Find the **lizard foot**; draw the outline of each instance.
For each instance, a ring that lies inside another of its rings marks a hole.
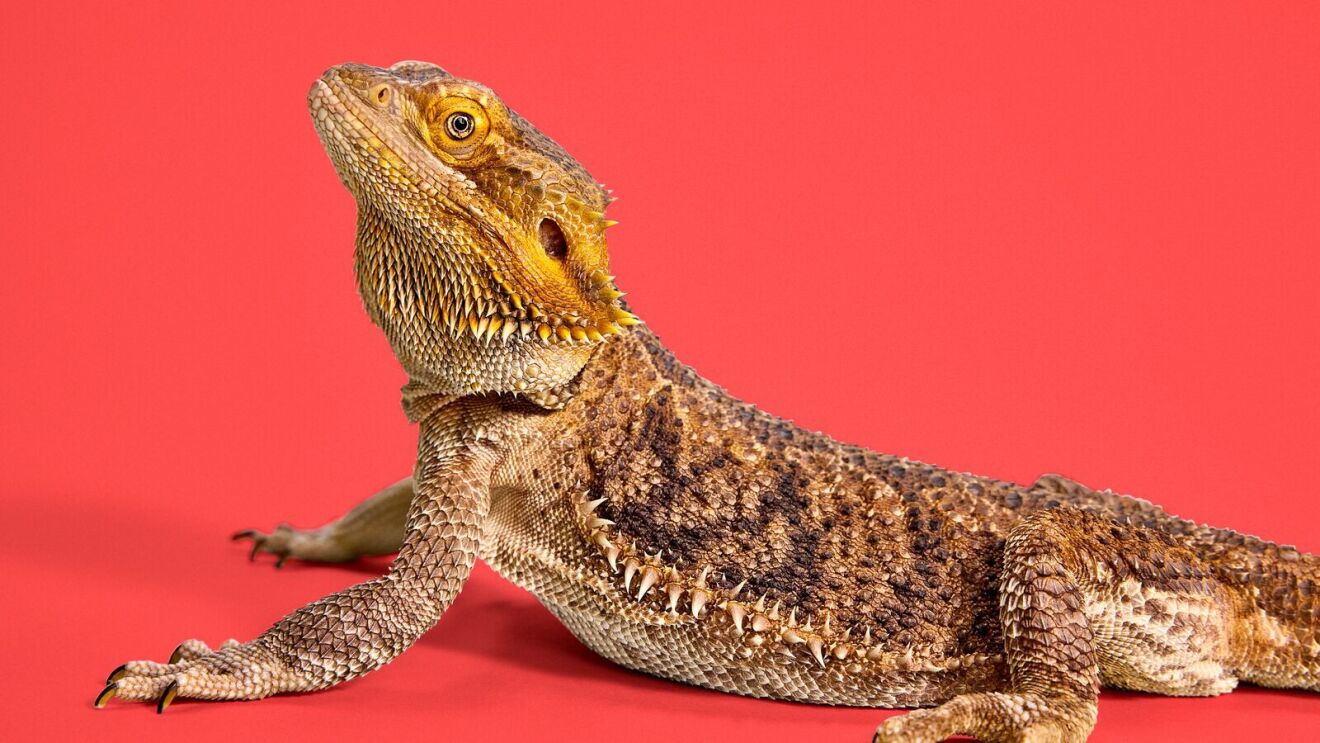
[[[317,686],[312,680],[290,668],[257,642],[245,643],[229,640],[213,651],[201,640],[188,640],[178,645],[167,664],[144,660],[125,663],[110,673],[106,686],[95,699],[94,706],[100,709],[115,697],[132,701],[155,701],[158,713],[162,713],[178,697],[217,700],[257,699],[281,692],[309,690]]]
[[[254,561],[258,553],[265,552],[276,555],[275,567],[280,569],[290,556],[301,557],[306,550],[308,543],[320,539],[319,530],[298,530],[285,523],[280,523],[272,532],[268,533],[253,529],[242,530],[232,535],[231,539],[235,541],[246,539],[252,539],[252,547],[249,556],[250,561]]]
[[[395,529],[392,521],[384,528],[369,517],[350,522],[347,526],[338,521],[316,529],[296,529],[282,522],[270,534],[252,528],[232,534],[232,540],[252,539],[252,547],[249,557],[253,560],[260,551],[276,555],[275,567],[281,567],[289,557],[309,562],[335,563],[349,561],[365,555],[379,555],[395,552],[399,549],[402,537],[402,525]]]
[[[1094,722],[1095,710],[1093,704],[1085,709],[1062,701],[1057,704],[1033,694],[1003,693],[977,693],[959,695],[935,708],[918,710],[887,720],[877,730],[872,743],[935,743],[957,735],[971,735],[986,743],[1083,743]]]

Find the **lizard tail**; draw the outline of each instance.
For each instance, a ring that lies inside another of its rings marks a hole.
[[[1320,691],[1320,555],[1309,554],[1252,536],[1182,520],[1157,510],[1147,515],[1149,525],[1158,524],[1194,548],[1228,591],[1232,604],[1228,619],[1233,671],[1243,680],[1262,686]]]
[[[1243,642],[1240,650],[1245,657],[1238,672],[1243,679],[1262,686],[1320,691],[1320,555],[1303,553],[1290,546],[1283,546],[1224,530],[1215,530],[1218,537],[1203,547],[1203,552],[1221,572],[1221,577],[1235,588],[1244,610],[1238,612],[1237,634]]]

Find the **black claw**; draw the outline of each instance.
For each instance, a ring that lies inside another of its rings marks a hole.
[[[183,643],[182,643],[174,649],[167,663],[171,665],[178,663],[182,658]]]
[[[174,700],[178,692],[178,681],[174,680],[168,685],[159,699],[157,705],[157,714],[162,714],[165,710]]]
[[[112,671],[107,678],[105,684],[112,685],[127,673],[127,663],[126,663],[119,666]]]
[[[250,562],[255,561],[256,556],[260,550],[261,542],[254,538],[251,551],[250,550],[249,558]]]
[[[287,554],[282,554],[278,556],[275,566],[277,569],[282,567],[286,560],[288,556]]]
[[[107,702],[117,694],[117,683],[111,682],[98,694],[94,702],[94,707],[98,709],[104,707]]]
[[[245,529],[232,534],[230,539],[236,541],[245,538],[255,538],[259,533],[253,529]]]

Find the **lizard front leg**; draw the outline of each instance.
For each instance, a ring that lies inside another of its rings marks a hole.
[[[437,622],[470,574],[479,547],[482,524],[489,507],[489,480],[497,455],[482,443],[460,440],[446,429],[423,426],[413,501],[409,509],[406,536],[389,574],[341,591],[293,612],[249,643],[227,643],[214,653],[195,641],[186,642],[171,663],[136,661],[118,667],[95,702],[99,708],[114,696],[130,700],[156,700],[159,713],[177,696],[216,700],[256,699],[279,693],[327,688],[379,668],[401,653]]]

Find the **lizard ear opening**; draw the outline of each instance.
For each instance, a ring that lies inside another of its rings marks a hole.
[[[546,255],[557,261],[562,261],[567,257],[568,247],[568,241],[558,223],[548,217],[540,222],[538,230],[541,243]]]

